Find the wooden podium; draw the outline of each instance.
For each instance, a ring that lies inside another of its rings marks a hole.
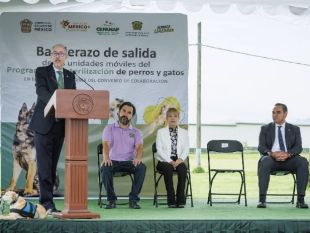
[[[53,215],[56,217],[72,219],[75,218],[100,218],[99,214],[90,212],[88,209],[88,119],[107,119],[109,114],[109,92],[100,90],[96,91],[90,90],[76,90],[60,89],[55,91],[53,95],[44,110],[44,115],[55,114],[55,118],[65,118],[65,184],[64,209],[61,213]]]

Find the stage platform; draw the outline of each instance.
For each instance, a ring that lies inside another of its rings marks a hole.
[[[297,209],[293,204],[269,204],[266,209],[257,209],[255,200],[250,200],[247,207],[242,204],[215,204],[211,207],[207,204],[206,200],[195,200],[193,208],[188,205],[183,209],[171,209],[162,204],[157,208],[153,206],[151,200],[143,200],[140,202],[142,209],[138,210],[133,209],[129,209],[127,204],[121,205],[117,205],[116,209],[107,210],[99,208],[96,200],[89,201],[89,210],[100,214],[100,219],[92,220],[62,220],[53,218],[49,218],[45,220],[32,220],[0,221],[0,233],[27,233],[33,232],[56,233],[161,233],[188,233],[192,232],[199,233],[278,233],[310,233],[310,209]],[[57,208],[63,208],[63,201],[57,201]],[[118,202],[124,202],[123,199]]]

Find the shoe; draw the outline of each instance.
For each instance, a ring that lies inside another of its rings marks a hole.
[[[310,208],[307,206],[309,205],[304,202],[297,202],[296,205],[297,208],[306,209]]]
[[[140,209],[141,208],[137,201],[129,201],[129,208],[136,209]]]
[[[61,211],[55,208],[53,208],[52,211],[54,213],[60,213]]]
[[[51,216],[55,214],[62,212],[61,211],[57,209],[54,207],[55,208],[51,208],[47,210],[47,215]]]
[[[184,208],[184,205],[180,204],[177,204],[177,208]]]
[[[177,205],[173,204],[168,204],[168,208],[177,208]]]
[[[116,204],[114,200],[112,201],[108,201],[105,207],[105,209],[111,209],[116,208]]]
[[[257,206],[257,208],[266,208],[266,203],[264,202],[259,202]]]

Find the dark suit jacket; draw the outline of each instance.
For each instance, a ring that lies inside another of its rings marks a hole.
[[[36,69],[35,80],[37,99],[34,114],[30,123],[29,128],[37,133],[42,134],[47,134],[52,127],[55,121],[55,117],[52,115],[44,118],[44,109],[46,105],[50,99],[56,89],[58,89],[56,76],[54,71],[53,64],[43,67],[39,67]],[[73,73],[66,69],[63,70],[64,82],[64,89],[76,89],[75,77]]]
[[[286,123],[285,126],[285,139],[287,150],[288,153],[292,156],[294,156],[299,155],[302,151],[302,144],[301,135],[299,127],[288,123]],[[275,123],[270,123],[261,127],[261,131],[259,137],[259,142],[258,151],[263,155],[269,155],[266,153],[271,152],[272,148],[275,138]]]

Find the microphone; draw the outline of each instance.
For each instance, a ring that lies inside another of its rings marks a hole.
[[[79,77],[77,78],[83,82],[93,90],[96,90],[82,78],[76,73],[77,72],[73,70],[72,72],[75,76]]]

